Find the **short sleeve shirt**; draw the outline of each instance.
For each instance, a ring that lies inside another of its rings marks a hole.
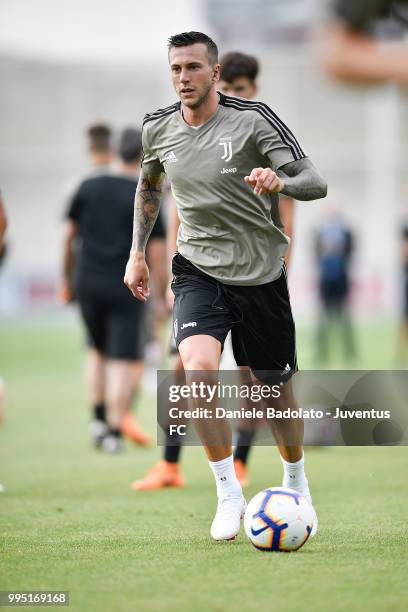
[[[201,270],[225,284],[240,285],[256,285],[270,282],[279,277],[288,244],[288,238],[272,221],[271,210],[278,202],[278,194],[255,195],[252,188],[243,181],[255,167],[270,167],[275,171],[287,164],[306,156],[292,132],[266,104],[220,94],[218,109],[204,125],[194,129],[183,120],[179,103],[145,116],[143,131],[143,143],[144,155],[142,164],[144,172],[154,174],[165,172],[170,182],[177,205],[180,221],[178,240],[179,252]]]

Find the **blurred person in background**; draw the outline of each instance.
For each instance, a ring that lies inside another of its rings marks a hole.
[[[391,17],[394,23],[394,27],[390,28],[389,33],[394,39],[396,35],[401,35],[402,29],[408,25],[408,0],[332,0],[333,11],[332,16],[324,31],[321,61],[327,73],[338,80],[361,83],[374,84],[389,80],[402,85],[408,85],[408,47],[403,44],[386,45],[378,39],[378,25]]]
[[[132,402],[139,388],[143,371],[143,362],[146,337],[146,309],[144,304],[133,299],[123,284],[123,274],[132,240],[133,202],[139,174],[142,149],[140,130],[129,128],[122,133],[119,146],[120,165],[117,173],[103,171],[83,181],[73,197],[68,210],[64,229],[62,293],[70,300],[73,261],[72,246],[78,237],[81,241],[79,259],[76,266],[74,286],[88,338],[87,383],[90,401],[93,408],[93,419],[91,423],[91,435],[94,443],[107,452],[115,452],[121,449],[121,438],[122,432],[138,444],[147,445],[151,440],[139,427],[130,410]]]
[[[101,175],[108,174],[112,171],[112,165],[115,158],[115,153],[112,143],[112,130],[110,126],[105,123],[98,122],[90,125],[86,130],[87,146],[90,162],[90,166],[78,182],[77,178],[74,185],[70,184],[67,190],[68,195],[65,195],[64,200],[70,203],[78,190],[78,185],[88,178]],[[74,280],[75,271],[81,245],[81,242],[78,237],[72,241],[70,257],[71,257],[70,268],[71,277],[68,280],[60,289],[59,297],[65,303],[71,303],[75,301]],[[97,372],[98,369],[102,372],[103,364],[99,362],[97,356],[91,353],[88,356],[90,370]]]
[[[92,167],[90,174],[94,175],[99,173],[103,174],[110,171],[113,162],[115,158],[115,152],[112,143],[112,130],[107,124],[101,123],[96,123],[89,126],[87,131],[88,143],[88,149],[90,156]]]
[[[6,249],[6,245],[5,238],[7,226],[7,218],[1,192],[0,193],[0,269],[5,258]],[[4,421],[5,417],[5,387],[3,379],[0,374],[0,424]]]
[[[220,73],[219,90],[226,95],[241,97],[245,99],[253,99],[258,91],[257,79],[259,72],[259,61],[253,56],[238,52],[230,52],[223,55],[220,59],[221,68]],[[163,459],[149,470],[145,478],[133,482],[132,488],[136,490],[154,490],[169,486],[174,487],[184,486],[185,482],[179,462],[182,443],[180,438],[168,434]],[[237,477],[243,487],[248,485],[247,462],[249,453],[255,434],[253,423],[249,421],[243,421],[238,430],[237,435],[236,447],[234,453],[234,463]],[[286,234],[290,240],[288,250],[285,257],[286,265],[289,266],[294,220],[294,199],[283,195],[279,195],[279,205],[271,198],[271,215],[274,225]],[[174,198],[172,198],[169,215],[167,247],[169,266],[177,249],[177,234],[180,223]],[[183,369],[182,361],[173,341],[171,348],[172,368],[176,376],[182,376]],[[169,287],[167,297],[169,309],[173,308],[174,294]],[[233,353],[240,352],[240,347],[233,346]],[[243,372],[249,372],[248,366],[240,366]]]
[[[147,252],[147,257],[152,274],[152,310],[147,313],[153,324],[149,328],[149,336],[147,340],[146,352],[150,361],[156,362],[162,357],[162,352],[160,339],[162,327],[167,318],[167,311],[165,303],[165,297],[168,279],[165,262],[166,256],[166,244],[165,239],[166,233],[165,226],[161,213],[156,227],[149,241]],[[113,145],[113,135],[111,127],[105,123],[99,122],[89,126],[87,130],[88,147],[91,163],[91,168],[83,179],[112,172],[116,157],[115,147]],[[101,368],[102,364],[94,363],[91,367],[96,369]],[[90,356],[91,361],[95,358]]]
[[[0,257],[0,262],[4,256],[5,252],[5,237],[7,226],[7,218],[1,192],[0,193]]]
[[[398,336],[397,355],[398,360],[402,360],[407,358],[408,344],[408,223],[403,227],[402,236],[402,273],[403,277],[402,282],[402,323],[400,332]]]
[[[319,319],[317,337],[317,359],[323,362],[327,362],[329,355],[329,336],[337,324],[341,332],[345,359],[351,359],[355,357],[355,345],[351,321],[348,308],[348,300],[350,292],[350,266],[354,245],[353,235],[336,210],[332,210],[329,217],[318,230],[315,239],[315,247],[318,271],[318,293],[320,301],[321,311]]]

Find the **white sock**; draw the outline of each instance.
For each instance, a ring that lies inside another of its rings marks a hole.
[[[223,498],[231,496],[236,497],[242,495],[242,489],[236,476],[233,460],[233,454],[231,456],[219,461],[214,461],[216,462],[209,461],[209,464],[213,472],[215,478],[218,498]]]
[[[302,493],[309,492],[308,481],[304,469],[304,454],[299,461],[291,463],[287,461],[281,457],[282,465],[283,463],[284,473],[283,482],[282,486],[286,487],[291,488]]]

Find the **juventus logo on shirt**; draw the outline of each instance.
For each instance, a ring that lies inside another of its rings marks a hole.
[[[224,137],[220,139],[219,146],[223,146],[223,154],[221,158],[223,160],[226,162],[230,161],[232,157],[232,141],[231,137]]]

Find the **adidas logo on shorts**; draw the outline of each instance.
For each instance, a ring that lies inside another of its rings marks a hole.
[[[281,375],[284,375],[291,371],[291,367],[290,367],[289,363],[287,363],[284,370],[282,370]]]

